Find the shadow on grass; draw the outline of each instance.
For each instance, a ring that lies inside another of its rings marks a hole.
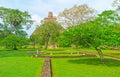
[[[101,66],[102,64],[102,66],[115,67],[120,67],[120,61],[108,58],[105,58],[104,63],[104,64],[101,63],[99,58],[84,58],[80,59],[68,60],[69,63],[80,64],[92,65]]]
[[[28,54],[26,51],[20,52],[22,51],[0,51],[0,58],[9,57],[27,57],[32,56],[32,54]]]
[[[120,53],[110,53],[111,55],[115,55],[119,56],[120,54]]]

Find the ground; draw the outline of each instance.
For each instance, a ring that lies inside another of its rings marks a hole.
[[[106,58],[105,60],[105,64],[101,64],[99,60],[99,58],[83,58],[79,59],[81,58],[74,59],[70,58],[68,59],[52,59],[53,75],[53,77],[120,77],[120,70],[119,72],[120,68],[120,61],[117,61],[112,59]]]
[[[37,58],[31,58],[30,54],[29,56],[24,50],[23,52],[21,51],[22,52],[16,51],[11,52],[13,51],[0,51],[0,77],[27,77],[25,76],[30,77],[39,77],[40,75],[40,73],[42,69],[43,63],[43,59]]]
[[[120,77],[119,75],[120,71],[120,61],[112,58],[112,57],[105,56],[105,63],[103,64],[101,64],[98,54],[97,57],[91,57],[73,58],[53,58],[51,59],[52,73],[53,77]],[[0,77],[35,77],[40,77],[41,75],[42,70],[44,61],[44,58],[36,58],[35,56],[36,50],[29,51],[27,50],[20,50],[14,51],[0,50]],[[79,56],[79,54],[59,54],[59,53],[63,52],[67,53],[66,52],[72,53],[70,52],[78,52],[92,53],[96,54],[96,51],[93,49],[81,48],[83,49],[69,48],[62,48],[58,49],[54,49],[44,50],[45,53],[52,52],[53,54],[47,54],[47,55],[52,56]],[[111,55],[118,58],[120,57],[120,51],[118,50],[103,50],[104,54]],[[58,54],[55,54],[53,53],[57,53]],[[46,56],[45,54],[44,56]]]

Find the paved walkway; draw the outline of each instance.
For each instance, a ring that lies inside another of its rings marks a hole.
[[[42,73],[40,77],[52,77],[51,62],[50,58],[45,58],[44,67],[43,65]]]

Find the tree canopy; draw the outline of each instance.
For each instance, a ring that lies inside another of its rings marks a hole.
[[[35,37],[35,34],[38,39],[36,39],[40,41],[40,43],[45,44],[45,49],[47,49],[49,43],[53,45],[55,45],[57,41],[58,36],[60,35],[60,31],[62,30],[62,26],[59,24],[55,22],[49,22],[45,23],[41,24],[43,25],[38,26],[34,33],[33,34]]]
[[[114,0],[113,5],[113,7],[117,8],[115,9],[118,10],[120,11],[120,0]]]
[[[28,28],[31,26],[32,22],[31,17],[28,13],[29,12],[24,11],[26,12],[23,12],[17,9],[12,9],[8,8],[0,7],[0,19],[3,21],[1,23],[3,24],[2,29],[5,31],[3,32],[8,31],[9,31],[13,33],[18,34],[23,30],[23,26],[27,26],[25,27]]]
[[[8,35],[5,39],[3,39],[1,43],[4,45],[6,45],[10,47],[11,47],[16,50],[17,48],[17,46],[21,46],[27,44],[28,44],[29,40],[26,38],[19,36],[18,36],[14,34],[12,34]]]
[[[117,22],[120,21],[119,19],[119,15],[113,11],[108,11],[110,10],[106,11],[105,11],[100,14],[99,15],[95,20],[91,21],[81,24],[79,24],[74,27],[69,28],[65,30],[62,37],[66,38],[67,39],[66,43],[71,45],[73,44],[77,46],[82,46],[86,47],[91,46],[95,48],[98,52],[99,56],[100,55],[102,63],[103,61],[103,54],[101,50],[101,46],[120,46],[120,35],[119,37],[120,33],[120,29],[119,28],[117,29],[116,27],[119,27],[119,24],[116,24],[116,20]],[[62,44],[64,44],[64,41],[66,40],[61,41],[63,40],[60,41],[63,42]]]
[[[88,6],[87,4],[83,4],[81,5],[77,5],[79,6],[75,5],[71,8],[70,9],[66,9],[62,12],[60,13],[58,18],[60,23],[66,26],[74,26],[78,24],[83,23],[87,21],[89,21],[93,19],[94,19],[95,15],[95,10],[89,7]]]

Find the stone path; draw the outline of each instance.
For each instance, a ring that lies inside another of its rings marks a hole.
[[[40,77],[52,77],[52,73],[51,64],[51,59],[49,58],[45,58],[44,67],[43,65],[42,73]]]

